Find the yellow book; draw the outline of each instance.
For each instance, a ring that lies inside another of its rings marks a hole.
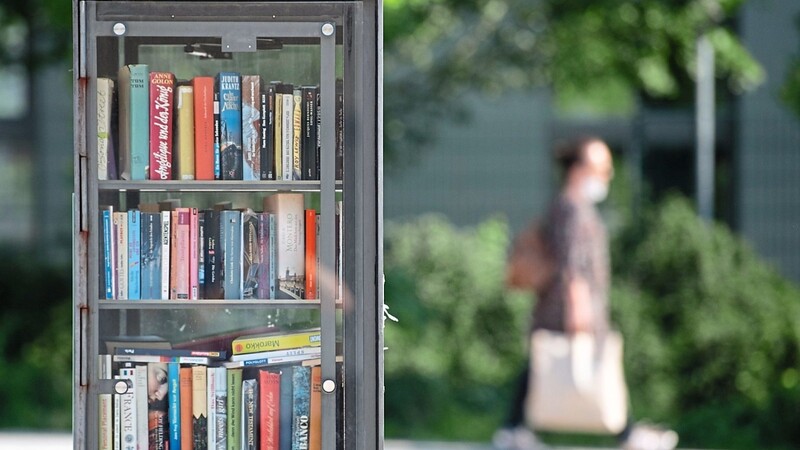
[[[178,86],[177,97],[177,156],[176,161],[177,179],[182,180],[195,180],[195,174],[194,106],[193,87],[188,85]]]
[[[314,329],[294,333],[274,334],[270,334],[250,336],[243,336],[235,339],[232,344],[233,355],[267,351],[272,350],[280,350],[320,345],[320,329]]]

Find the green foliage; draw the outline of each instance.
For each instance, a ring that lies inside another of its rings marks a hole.
[[[626,337],[626,370],[635,418],[663,422],[678,429],[683,446],[703,448],[760,449],[800,448],[800,436],[795,425],[800,421],[800,322],[800,291],[767,265],[740,239],[723,226],[700,221],[685,198],[668,198],[636,222],[622,227],[613,243],[614,278],[611,296],[613,319]],[[457,229],[438,217],[425,217],[411,223],[386,225],[386,301],[401,322],[386,325],[386,430],[388,436],[487,440],[506,412],[515,376],[524,364],[524,342],[532,298],[503,290],[502,279],[509,230],[500,219],[492,219],[474,228]]]

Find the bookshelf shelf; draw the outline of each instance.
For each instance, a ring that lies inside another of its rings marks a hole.
[[[281,442],[280,448],[315,448],[321,450],[372,450],[383,447],[382,218],[381,99],[380,60],[381,6],[376,0],[314,1],[309,2],[73,0],[74,94],[74,300],[73,449],[110,450],[125,442],[158,449],[157,438],[177,439],[176,424],[213,432],[211,405],[219,405],[219,392],[192,379],[206,395],[206,423],[194,424],[194,410],[184,411],[171,384],[168,398],[155,401],[149,376],[162,363],[175,372],[210,373],[239,367],[229,356],[249,353],[233,346],[260,346],[251,364],[222,383],[230,410],[213,412],[249,425],[225,430],[228,449],[255,437],[255,423],[301,442]],[[254,378],[262,389],[279,378],[278,399],[290,383],[292,395],[285,395],[279,417],[255,416]],[[128,385],[136,401],[110,388],[115,377],[140,377]],[[291,343],[260,361],[265,346],[272,352],[273,339]],[[118,349],[137,349],[126,354],[150,359],[114,358]],[[213,360],[181,351],[228,354]],[[292,423],[309,427],[293,437]],[[307,333],[305,344],[292,340]],[[122,434],[134,428],[137,436]]]

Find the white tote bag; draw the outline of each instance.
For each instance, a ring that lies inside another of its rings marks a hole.
[[[569,432],[599,434],[616,434],[622,431],[627,422],[628,410],[628,396],[622,364],[623,340],[619,332],[611,331],[601,335],[586,333],[568,334],[545,330],[535,330],[531,339],[531,362],[528,394],[525,407],[527,424],[534,429],[544,431]]]

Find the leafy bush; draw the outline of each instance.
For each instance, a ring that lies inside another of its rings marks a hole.
[[[612,246],[614,279],[611,297],[613,319],[626,337],[626,369],[634,416],[676,426],[684,446],[742,449],[777,449],[800,448],[800,433],[795,425],[800,422],[800,321],[800,291],[759,258],[746,244],[723,226],[702,223],[684,198],[669,198],[636,223],[622,227]],[[504,261],[510,233],[502,219],[492,219],[474,228],[457,229],[438,217],[424,217],[407,224],[386,224],[386,301],[400,321],[386,326],[386,436],[476,440],[487,440],[505,415],[516,375],[524,363],[524,339],[531,307],[530,297],[505,291],[502,285]]]

